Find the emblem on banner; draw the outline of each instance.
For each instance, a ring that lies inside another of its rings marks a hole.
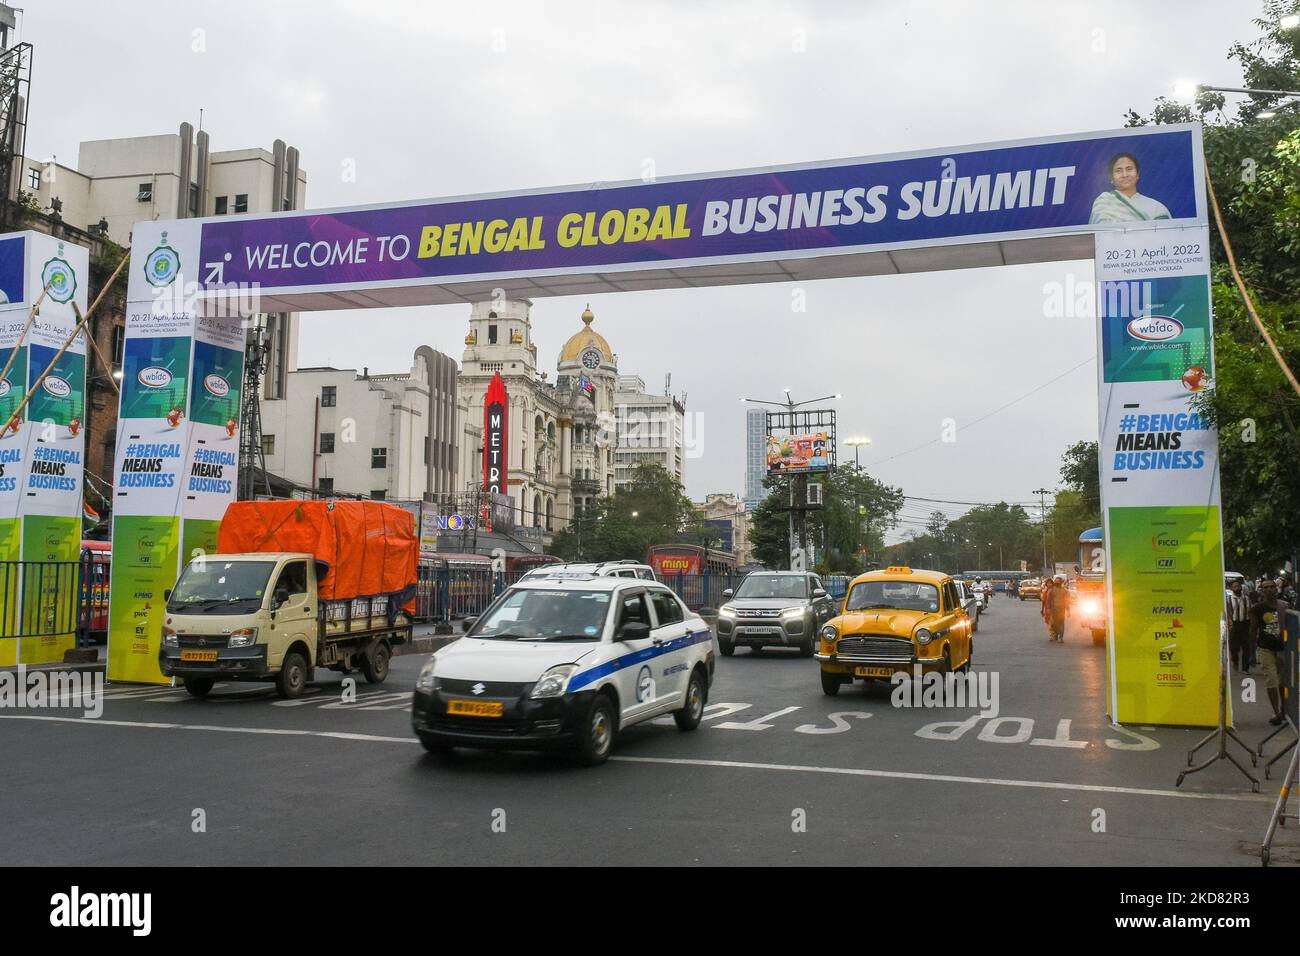
[[[181,265],[179,255],[174,248],[167,245],[167,232],[163,231],[161,237],[161,244],[154,249],[145,260],[144,268],[146,280],[155,287],[163,287],[173,283],[180,271]]]
[[[58,254],[46,262],[42,268],[41,279],[42,286],[48,289],[48,297],[58,303],[66,303],[72,299],[76,291],[76,281],[75,272],[69,263],[62,257],[64,248],[61,242],[58,247]]]

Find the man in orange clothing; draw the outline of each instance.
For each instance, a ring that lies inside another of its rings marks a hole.
[[[1050,611],[1051,593],[1053,586],[1053,579],[1044,574],[1042,584],[1040,591],[1041,615],[1045,623],[1049,629],[1049,638],[1050,636]]]
[[[1066,618],[1069,613],[1071,595],[1064,577],[1058,574],[1054,580],[1048,607],[1049,615],[1048,622],[1051,640],[1063,643]]]

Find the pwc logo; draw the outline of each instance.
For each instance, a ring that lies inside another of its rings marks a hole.
[[[1135,339],[1152,342],[1165,342],[1176,338],[1183,333],[1184,327],[1182,323],[1172,317],[1164,316],[1142,316],[1129,321],[1126,328],[1128,334]]]

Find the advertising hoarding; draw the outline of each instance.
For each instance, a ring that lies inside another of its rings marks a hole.
[[[824,430],[805,434],[769,435],[767,443],[767,474],[786,473],[820,473],[829,471],[831,466],[829,436]]]

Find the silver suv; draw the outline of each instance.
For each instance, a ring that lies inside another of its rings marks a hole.
[[[804,572],[755,572],[748,575],[734,592],[730,588],[722,593],[726,602],[719,608],[716,629],[720,651],[725,656],[731,656],[738,645],[749,646],[754,653],[768,646],[797,647],[802,657],[812,657],[821,626],[836,614],[835,605],[817,575]]]

